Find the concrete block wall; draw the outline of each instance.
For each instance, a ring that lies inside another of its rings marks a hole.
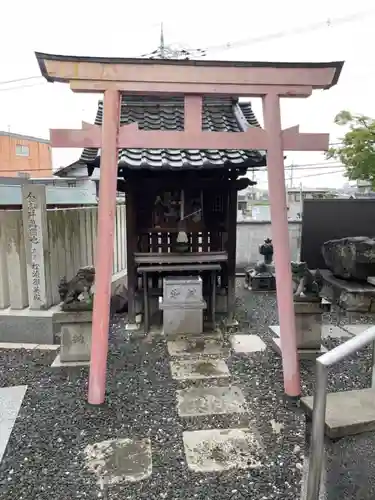
[[[237,243],[236,266],[237,270],[241,271],[246,267],[253,264],[262,259],[259,253],[259,247],[267,237],[272,239],[271,226],[271,221],[238,221],[237,226]],[[289,221],[289,228],[291,255],[291,260],[299,260],[300,252],[300,243],[301,239],[302,221]]]

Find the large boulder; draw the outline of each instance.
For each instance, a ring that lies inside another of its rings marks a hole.
[[[330,240],[324,243],[322,249],[322,254],[327,266],[337,278],[351,280],[366,281],[369,276],[375,276],[375,238],[364,237],[347,237],[339,239]]]

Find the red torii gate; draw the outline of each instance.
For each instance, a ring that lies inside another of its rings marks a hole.
[[[88,400],[92,405],[104,403],[108,342],[110,287],[113,253],[108,241],[113,241],[116,197],[118,148],[226,149],[267,150],[268,183],[271,208],[272,237],[275,250],[276,281],[285,392],[290,397],[300,396],[300,382],[295,328],[284,168],[284,151],[320,151],[328,149],[329,135],[300,133],[298,126],[281,130],[280,98],[293,97],[305,98],[311,95],[313,89],[327,89],[337,83],[344,62],[316,63],[286,63],[135,59],[99,58],[55,55],[35,53],[42,73],[49,82],[67,82],[74,92],[104,93],[103,127],[83,123],[81,130],[51,130],[51,147],[90,147],[101,148],[101,170],[99,196],[96,266],[96,290],[94,303],[91,360]],[[185,96],[185,123],[183,131],[140,131],[136,123],[120,127],[121,94],[168,94]],[[263,102],[264,128],[250,128],[246,131],[235,133],[202,131],[202,99],[203,95],[242,96],[262,97]]]

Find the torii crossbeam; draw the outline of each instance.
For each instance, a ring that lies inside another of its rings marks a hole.
[[[284,151],[319,151],[328,149],[328,134],[316,134],[300,133],[298,126],[281,130],[280,97],[309,97],[314,89],[327,89],[336,84],[343,66],[343,62],[321,63],[289,63],[132,59],[97,58],[53,55],[36,53],[42,74],[50,82],[67,82],[74,92],[104,92],[104,117],[102,127],[84,124],[81,130],[51,130],[52,147],[93,147],[102,149],[96,263],[96,291],[94,303],[91,360],[88,401],[92,404],[104,403],[109,319],[110,286],[113,252],[108,242],[113,240],[116,194],[118,148],[223,149],[258,149],[267,151],[268,180],[271,209],[272,235],[275,251],[276,282],[285,391],[288,396],[296,397],[300,396],[300,387],[290,261],[290,251],[284,169]],[[185,119],[183,131],[139,131],[137,123],[120,126],[120,105],[121,93],[130,95],[141,94],[185,95]],[[202,131],[202,98],[205,94],[237,97],[254,96],[263,98],[264,128],[249,128],[246,132],[230,133]]]

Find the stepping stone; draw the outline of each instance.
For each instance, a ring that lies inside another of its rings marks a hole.
[[[246,402],[243,394],[240,388],[233,386],[231,387],[208,387],[190,388],[177,391],[177,407],[179,416],[184,417],[208,415],[220,414],[245,413]]]
[[[220,356],[224,355],[224,351],[220,342],[220,341],[213,339],[205,339],[201,338],[193,339],[182,339],[168,341],[167,343],[168,351],[170,356],[181,357],[204,355],[213,355]]]
[[[353,324],[351,325],[344,325],[343,328],[353,335],[357,335],[362,333],[366,330],[375,325],[367,324]]]
[[[225,378],[229,377],[230,375],[229,369],[224,360],[209,359],[199,359],[181,360],[171,361],[170,363],[172,378],[176,380],[191,380],[202,379]]]
[[[10,436],[15,422],[22,404],[23,399],[27,389],[27,386],[16,386],[12,387],[0,388],[0,463],[3,456]]]
[[[236,353],[247,353],[260,352],[266,349],[266,344],[261,340],[259,336],[255,335],[237,334],[239,335],[234,335],[230,337],[231,344],[233,349]]]
[[[348,338],[352,336],[352,335],[339,326],[331,325],[322,325],[322,339],[329,337],[334,338]]]
[[[150,438],[140,440],[128,439],[118,439],[102,441],[86,447],[84,451],[86,458],[86,462],[88,469],[97,475],[99,484],[107,484],[112,485],[127,482],[137,482],[145,479],[151,476],[152,472],[152,455]]]
[[[51,367],[55,368],[68,367],[81,367],[90,366],[90,362],[88,361],[80,361],[62,362],[60,358],[60,354],[59,353],[51,365]]]
[[[183,433],[183,438],[186,461],[189,469],[195,472],[219,472],[236,468],[240,469],[257,468],[261,466],[260,457],[262,450],[253,432],[248,428],[242,429],[217,429],[193,431],[187,431]]]

